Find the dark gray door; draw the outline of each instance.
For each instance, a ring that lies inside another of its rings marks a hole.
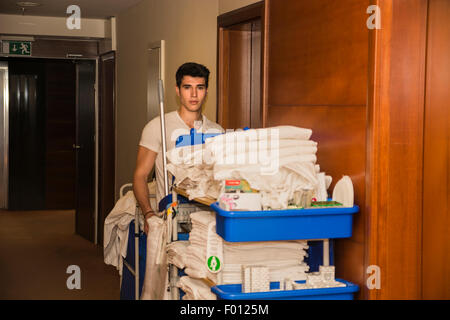
[[[76,152],[76,233],[93,242],[95,241],[95,142],[95,71],[95,61],[76,61],[77,86],[76,121],[76,141],[74,145]]]
[[[30,210],[45,209],[45,103],[44,80],[45,72],[43,61],[18,59],[9,62],[9,157],[9,210]]]

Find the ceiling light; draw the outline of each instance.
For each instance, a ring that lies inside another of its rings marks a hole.
[[[36,7],[41,5],[40,3],[25,1],[19,1],[21,2],[17,2],[16,4],[21,7]]]
[[[39,3],[27,1],[22,1],[15,3],[21,8],[22,12],[22,15],[26,14],[25,13],[26,8],[31,8],[40,6],[41,4]]]

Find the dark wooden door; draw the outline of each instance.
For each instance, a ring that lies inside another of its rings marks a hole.
[[[109,52],[101,56],[99,62],[99,164],[98,207],[98,213],[99,217],[98,224],[98,242],[103,244],[103,235],[104,221],[106,217],[113,208],[115,200],[115,107],[115,52]]]
[[[95,61],[76,61],[77,89],[76,95],[77,99],[76,108],[76,142],[74,146],[76,153],[76,233],[93,242],[95,241],[95,87]]]
[[[46,178],[46,209],[75,209],[75,152],[73,148],[75,141],[75,121],[76,99],[76,83],[75,64],[69,60],[47,60],[46,65],[46,170],[45,176]]]
[[[9,60],[9,91],[10,95],[9,102],[9,189],[9,209],[16,210],[28,210],[45,209],[45,99],[44,84],[45,70],[43,61],[20,59]]]

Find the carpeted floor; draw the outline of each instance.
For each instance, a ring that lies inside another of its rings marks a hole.
[[[78,299],[82,300],[119,299],[120,281],[118,272],[115,267],[103,263],[103,246],[98,246],[75,234],[75,211],[4,211],[0,210],[0,300],[10,299],[31,300],[42,299],[61,300]],[[74,273],[67,273],[67,268],[73,264],[80,268],[80,279],[81,289],[68,289],[67,282]]]

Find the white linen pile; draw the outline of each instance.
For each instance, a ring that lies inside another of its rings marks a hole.
[[[177,288],[178,287],[186,293],[182,298],[182,300],[216,300],[217,298],[215,294],[211,292],[210,287],[206,284],[200,280],[192,278],[187,276],[182,276],[177,284]]]
[[[312,191],[312,196],[319,201],[327,200],[326,188],[332,177],[326,178],[325,174],[320,174],[320,168],[316,163],[317,143],[310,139],[313,130],[290,126],[280,126],[268,128],[233,132],[211,138],[206,141],[206,148],[212,156],[214,164],[213,171],[215,180],[236,179],[246,179],[251,187],[260,191],[263,209],[286,209],[295,198],[297,193]]]
[[[286,209],[300,193],[312,191],[312,196],[319,201],[327,201],[327,189],[331,182],[331,178],[320,171],[320,166],[316,164],[317,142],[310,140],[312,130],[291,126],[279,126],[270,128],[242,130],[230,132],[207,139],[205,144],[172,149],[168,153],[168,171],[175,176],[175,185],[185,189],[190,199],[207,196],[217,199],[220,194],[224,179],[242,179],[247,180],[252,188],[261,192],[263,210]]]
[[[132,191],[128,191],[125,195],[118,200],[113,209],[108,215],[105,220],[104,227],[104,241],[103,245],[104,251],[104,263],[115,266],[118,270],[120,275],[122,275],[123,267],[123,259],[126,258],[129,232],[129,223],[134,220],[136,208],[136,200]],[[140,225],[143,226],[143,222],[139,221]]]
[[[120,198],[106,218],[104,224],[104,241],[103,245],[104,253],[104,263],[115,266],[118,270],[120,275],[122,275],[123,269],[123,260],[127,255],[127,251],[129,231],[129,225],[134,219],[136,215],[136,200],[132,191],[129,191]],[[156,182],[153,181],[148,184],[149,192],[151,194],[156,194]],[[143,229],[144,223],[142,215],[138,215],[139,225],[141,230]],[[150,199],[150,204],[152,209],[156,209],[156,203],[154,199]]]
[[[186,254],[187,250],[187,248],[189,245],[189,241],[176,241],[169,243],[167,246],[167,251],[168,263],[175,265],[178,269],[184,269],[185,267],[185,262],[188,258]]]
[[[168,163],[167,168],[168,172],[173,176],[169,178],[175,177],[174,184],[175,185],[185,190],[190,200],[206,196],[217,199],[220,193],[222,184],[221,181],[214,180],[213,173],[213,165],[204,161],[205,157],[203,156],[205,151],[204,144],[199,145],[182,147],[169,150],[167,154]]]
[[[200,211],[191,214],[192,228],[189,237],[189,244],[186,249],[184,256],[185,273],[191,278],[201,279],[206,278],[217,284],[235,284],[242,283],[242,265],[263,265],[269,267],[269,277],[270,281],[282,281],[285,279],[302,280],[306,280],[306,274],[309,270],[309,266],[304,262],[304,258],[307,254],[305,250],[308,248],[307,241],[286,241],[252,242],[233,243],[225,241],[216,233],[208,232],[215,229],[215,213],[208,211]],[[223,255],[222,262],[222,269],[218,273],[214,273],[208,270],[206,263],[208,255],[208,248],[209,242],[222,244]],[[194,293],[190,297],[199,295]]]

